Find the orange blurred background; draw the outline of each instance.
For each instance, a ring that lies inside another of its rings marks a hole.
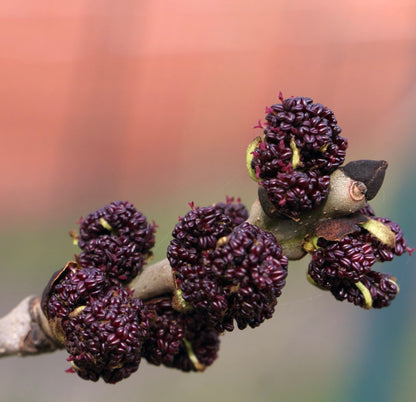
[[[332,108],[349,142],[347,159],[387,159],[390,164],[385,184],[375,204],[382,213],[395,219],[394,200],[407,173],[415,170],[413,129],[416,101],[416,2],[408,0],[285,1],[281,0],[144,1],[74,0],[70,2],[1,0],[0,7],[0,131],[1,135],[0,262],[4,277],[0,285],[1,315],[29,293],[39,293],[51,274],[75,253],[67,235],[79,218],[115,199],[128,199],[159,224],[157,258],[163,258],[173,224],[186,211],[188,200],[203,206],[224,199],[225,195],[241,196],[248,206],[256,197],[256,189],[245,171],[245,147],[259,132],[252,128],[264,115],[264,107],[277,102],[279,90],[286,96],[307,96]],[[295,265],[281,315],[253,332],[226,335],[223,358],[203,375],[189,377],[142,363],[141,372],[115,388],[90,384],[65,374],[65,353],[26,359],[7,359],[0,362],[1,384],[5,400],[23,400],[30,393],[32,400],[55,400],[57,390],[63,390],[62,400],[112,399],[121,392],[125,401],[143,392],[146,401],[189,400],[209,401],[217,387],[219,401],[280,400],[331,400],[338,393],[339,377],[354,369],[354,357],[345,354],[325,335],[333,333],[352,348],[357,335],[365,337],[363,313],[323,295],[303,282],[307,261]],[[173,391],[157,389],[161,380]],[[331,365],[338,354],[344,365]],[[311,348],[315,343],[324,350],[320,354]],[[314,342],[305,345],[308,330]],[[327,375],[333,382],[325,387]]]
[[[277,94],[308,96],[333,108],[345,135],[350,141],[350,157],[387,158],[384,151],[394,146],[397,136],[379,134],[401,130],[403,108],[414,96],[416,58],[414,20],[416,5],[411,1],[288,2],[284,1],[83,1],[61,2],[41,0],[35,3],[3,0],[0,7],[0,79],[2,154],[0,161],[2,197],[0,207],[10,212],[4,218],[19,221],[33,218],[34,209],[40,214],[64,213],[76,205],[79,209],[93,200],[112,199],[118,194],[127,195],[134,190],[147,201],[156,190],[162,198],[191,187],[202,178],[216,183],[223,175],[234,178],[241,169],[242,151],[254,134],[251,128],[264,114],[264,106],[277,102]]]

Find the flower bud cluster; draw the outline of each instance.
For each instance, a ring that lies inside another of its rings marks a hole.
[[[287,274],[287,258],[283,256],[281,248],[272,234],[245,222],[237,226],[233,225],[229,217],[216,207],[193,208],[180,220],[173,231],[174,238],[168,248],[168,257],[174,273],[177,289],[174,307],[182,311],[190,311],[198,316],[218,331],[233,330],[235,321],[241,330],[247,326],[255,327],[272,316]]]
[[[317,249],[313,252],[311,261],[308,270],[308,277],[315,285],[332,293],[337,300],[346,300],[364,308],[380,308],[388,306],[398,293],[399,288],[394,277],[390,275],[372,270],[372,266],[377,262],[391,261],[395,255],[399,256],[408,251],[410,255],[412,251],[407,245],[401,229],[398,224],[386,218],[375,217],[372,208],[368,206],[360,212],[377,222],[381,223],[385,226],[384,230],[390,230],[394,236],[393,244],[386,244],[379,239],[376,233],[372,233],[365,229],[365,225],[358,230],[348,234],[338,241],[330,241],[320,237],[317,242]]]
[[[302,212],[312,210],[321,204],[327,197],[329,186],[329,175],[344,162],[347,146],[347,140],[339,135],[341,130],[333,113],[329,108],[318,103],[314,104],[312,99],[307,97],[293,97],[286,99],[280,94],[280,102],[266,109],[266,126],[263,137],[259,140],[252,154],[252,158],[249,167],[266,191],[269,199],[279,212],[296,220]]]
[[[230,218],[233,226],[237,226],[241,224],[246,221],[249,215],[248,211],[244,204],[242,204],[240,198],[235,199],[234,197],[227,197],[225,202],[220,202],[215,205],[216,209],[222,212],[222,213]]]
[[[80,234],[76,241],[82,250],[75,262],[68,263],[64,269],[54,274],[43,295],[42,306],[56,337],[68,349],[71,368],[67,372],[76,372],[81,378],[96,381],[100,378],[109,383],[116,383],[136,371],[143,355],[151,364],[163,365],[186,371],[201,371],[216,359],[219,346],[219,332],[200,315],[191,313],[182,314],[173,308],[171,298],[150,301],[145,304],[138,298],[134,298],[132,292],[125,286],[141,269],[145,261],[151,254],[150,250],[154,243],[154,226],[147,223],[146,218],[129,203],[117,201],[96,211],[80,222]],[[243,222],[249,214],[241,200],[227,197],[226,201],[205,209],[194,208],[177,226],[174,231],[183,246],[178,255],[179,260],[192,259],[203,250],[215,247],[218,240],[231,232],[233,227]]]
[[[174,269],[174,273],[178,287],[176,295],[173,299],[168,297],[164,297],[146,302],[146,307],[150,317],[150,335],[144,344],[142,355],[149,363],[179,369],[183,371],[201,371],[212,364],[217,357],[220,343],[216,311],[226,308],[224,297],[216,293],[215,284],[210,281],[201,256],[207,251],[216,247],[219,239],[223,238],[232,232],[233,228],[243,223],[248,218],[248,211],[239,198],[226,197],[226,201],[204,208],[196,207],[190,202],[191,211],[179,220],[173,231],[174,238],[168,249],[168,255],[170,262],[183,268],[183,271]],[[199,307],[192,310],[191,299],[198,300]]]
[[[42,300],[42,307],[56,336],[65,346],[70,355],[68,359],[72,366],[68,371],[77,373],[81,378],[96,381],[101,377],[106,382],[115,383],[127,377],[138,368],[141,358],[141,352],[144,341],[150,334],[149,314],[141,300],[133,297],[132,292],[123,286],[136,276],[151,253],[150,249],[154,244],[154,225],[148,224],[143,214],[135,209],[131,203],[118,201],[110,204],[89,215],[80,224],[80,233],[78,244],[82,250],[76,261],[68,263],[64,269],[53,276],[44,293]]]
[[[96,381],[101,377],[105,382],[114,383],[128,377],[138,369],[141,358],[141,351],[144,340],[149,336],[149,317],[141,299],[132,297],[131,291],[122,287],[114,288],[102,294],[96,299],[92,299],[83,309],[64,321],[62,325],[66,338],[66,348],[70,355],[69,360],[73,369],[81,378],[89,380]]]
[[[70,313],[78,307],[86,304],[90,299],[102,294],[114,286],[114,282],[107,277],[100,269],[94,267],[90,268],[83,268],[74,264],[65,270],[65,274],[54,284],[53,292],[48,299],[47,310],[48,316],[63,318],[68,317]]]
[[[219,335],[216,330],[207,326],[205,322],[196,315],[191,313],[185,314],[179,312],[172,307],[172,303],[170,297],[148,302],[146,306],[151,318],[151,323],[150,336],[145,342],[143,347],[142,356],[150,363],[158,366],[163,365],[167,367],[176,368],[185,372],[192,371],[202,371],[216,360],[220,344]]]
[[[146,260],[152,255],[151,250],[155,242],[155,225],[147,222],[146,217],[129,202],[125,201],[116,201],[88,215],[80,224],[78,244],[82,251],[77,259],[83,267],[97,267],[104,271],[107,275],[124,283],[128,282],[140,272]]]

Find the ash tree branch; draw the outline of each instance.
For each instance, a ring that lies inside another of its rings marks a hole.
[[[358,161],[359,165],[358,174],[351,166],[352,162],[332,173],[328,197],[325,203],[316,210],[304,215],[300,220],[295,220],[279,215],[267,201],[259,190],[259,197],[252,206],[248,222],[273,233],[282,246],[283,252],[291,261],[302,258],[305,254],[303,247],[304,238],[313,231],[314,227],[321,221],[351,214],[359,210],[365,206],[369,198],[365,196],[366,192],[374,196],[380,187],[382,181],[374,180],[373,167]],[[0,319],[0,357],[34,355],[53,351],[64,347],[53,334],[45,316],[41,308],[40,297],[29,296],[24,299],[9,313]],[[166,259],[145,267],[139,276],[133,279],[128,285],[134,292],[134,296],[146,300],[174,292],[175,288],[171,267],[168,260]],[[383,177],[387,164],[383,161],[384,165],[381,173]],[[364,176],[363,169],[369,169]],[[379,170],[380,163],[375,165]]]

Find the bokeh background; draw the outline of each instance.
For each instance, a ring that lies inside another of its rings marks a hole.
[[[0,1],[0,273],[0,315],[4,315],[28,294],[40,294],[52,272],[63,266],[76,252],[67,232],[76,228],[77,219],[115,199],[129,200],[158,224],[156,258],[163,258],[173,225],[187,210],[189,200],[204,206],[235,194],[249,206],[256,198],[256,187],[245,172],[245,147],[259,132],[252,128],[264,115],[264,107],[277,102],[279,94],[309,96],[333,109],[349,143],[347,159],[385,159],[390,162],[385,184],[372,204],[378,214],[400,222],[410,244],[416,246],[415,191],[416,166],[414,134],[416,95],[416,3],[411,0],[346,0],[341,2],[322,0],[208,0],[118,0],[28,1],[6,0]],[[402,291],[391,307],[382,311],[364,311],[310,286],[305,279],[307,259],[291,264],[288,282],[273,319],[254,329],[224,335],[218,361],[202,374],[187,374],[142,363],[139,372],[119,384],[90,383],[64,372],[68,365],[64,351],[38,357],[10,358],[0,360],[0,399],[6,401],[196,401],[412,401],[416,390],[415,257],[404,256],[377,269],[395,273]]]

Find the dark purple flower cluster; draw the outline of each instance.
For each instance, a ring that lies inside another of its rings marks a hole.
[[[47,302],[46,311],[47,317],[67,318],[74,309],[87,303],[90,299],[98,296],[111,288],[114,284],[102,271],[96,268],[82,268],[74,266],[68,266],[58,282],[54,285],[51,293],[47,298]]]
[[[155,238],[154,239],[155,226],[148,223],[145,216],[135,208],[133,204],[127,201],[115,201],[88,215],[80,224],[80,232],[79,245],[82,249],[87,242],[94,238],[98,238],[103,235],[114,234],[127,237],[136,244],[139,251],[145,254],[154,246]]]
[[[167,255],[170,262],[173,267],[191,266],[196,264],[202,251],[214,248],[220,238],[229,234],[233,228],[232,220],[222,212],[221,208],[211,207],[195,207],[190,211],[176,224],[172,234],[174,238],[171,242],[168,249]]]
[[[90,302],[79,312],[63,323],[63,327],[66,337],[66,348],[70,355],[69,360],[73,368],[81,378],[96,381],[101,377],[108,383],[115,383],[127,377],[138,369],[141,358],[141,352],[142,344],[149,334],[149,319],[141,299],[133,298],[129,290],[121,288],[111,290]]]
[[[346,300],[358,306],[368,308],[381,308],[389,306],[399,292],[399,288],[395,280],[395,278],[388,274],[375,271],[371,271],[363,277],[360,282],[361,282],[363,289],[367,289],[369,296],[366,297],[364,292],[356,284],[346,281],[341,281],[334,285],[330,290],[336,299],[341,301]],[[369,301],[371,301],[371,307]]]
[[[280,212],[297,219],[302,211],[311,210],[318,206],[326,199],[329,189],[329,185],[330,179],[328,175],[320,175],[318,171],[308,171],[304,172],[295,170],[289,173],[278,173],[275,178],[265,180],[261,183],[268,195],[270,201]]]
[[[240,198],[235,199],[234,197],[226,197],[226,201],[215,204],[216,209],[220,211],[231,219],[233,226],[237,226],[244,222],[249,217],[248,211],[244,204],[242,204]]]
[[[193,207],[179,222],[175,227],[173,231],[173,237],[183,240],[186,245],[202,250],[213,247],[219,238],[229,233],[233,229],[233,224],[230,217],[223,213],[222,209],[215,206],[211,207],[205,207],[201,208],[197,207]]]
[[[151,317],[151,326],[149,338],[144,342],[142,356],[150,363],[156,365],[164,365],[168,367],[176,368],[186,372],[191,371],[201,371],[212,364],[216,359],[220,343],[218,332],[211,328],[207,327],[205,323],[198,317],[193,314],[183,314],[173,309],[171,299],[167,298],[164,298],[147,303],[147,309]]]
[[[79,255],[78,260],[81,265],[86,268],[93,268],[98,267],[109,277],[114,278],[121,282],[127,282],[134,278],[139,272],[143,266],[145,260],[143,254],[139,251],[135,243],[130,241],[127,237],[123,236],[102,235],[101,237],[92,239],[85,243],[82,253]]]
[[[222,324],[225,329],[231,329],[232,321],[235,320],[239,329],[243,329],[248,325],[253,328],[259,325],[265,320],[271,318],[278,298],[285,283],[287,272],[287,257],[283,256],[281,247],[271,233],[261,230],[256,226],[248,223],[244,223],[234,229],[234,230],[223,243],[203,256],[204,265],[208,267],[214,275],[217,283],[222,286],[227,305]]]
[[[271,317],[278,297],[284,284],[287,273],[287,258],[282,255],[281,248],[272,234],[261,230],[248,223],[243,223],[233,229],[228,217],[213,207],[193,209],[177,224],[173,232],[174,237],[168,248],[168,258],[173,269],[177,286],[178,308],[189,309],[200,317],[210,326],[221,332],[234,329],[234,319],[241,330],[248,325],[252,327],[258,326],[266,319]],[[196,237],[196,227],[201,238]],[[202,234],[200,228],[205,228]]]
[[[399,256],[407,252],[411,254],[414,250],[409,248],[405,239],[404,238],[403,233],[399,225],[395,222],[387,218],[376,217],[372,218],[388,226],[392,231],[395,235],[395,243],[394,247],[390,247],[384,244],[369,234],[366,235],[366,240],[370,242],[371,241],[376,251],[375,250],[376,259],[381,262],[387,261],[391,261],[395,256]]]
[[[119,381],[137,370],[140,360],[140,353],[143,341],[148,334],[149,326],[148,314],[145,307],[140,299],[134,298],[130,290],[123,288],[121,283],[105,274],[102,270],[94,267],[85,268],[71,261],[62,271],[54,275],[43,295],[42,302],[43,309],[56,336],[65,346],[70,355],[69,359],[72,363],[72,368],[68,371],[75,372],[82,378],[96,381],[101,377],[107,382],[114,383]]]
[[[332,111],[328,108],[318,103],[314,104],[312,98],[302,97],[293,97],[286,99],[280,94],[280,102],[266,109],[266,118],[267,126],[264,131],[264,137],[253,152],[251,166],[260,182],[267,192],[270,200],[275,206],[279,212],[297,220],[301,212],[313,209],[320,205],[326,198],[329,185],[329,174],[344,162],[347,146],[347,140],[339,135],[341,130]]]
[[[150,362],[178,368],[185,371],[199,370],[211,364],[215,360],[219,346],[218,332],[199,317],[189,314],[181,314],[173,309],[170,300],[151,303],[147,307],[128,290],[122,286],[138,273],[154,244],[154,225],[149,225],[143,215],[127,202],[115,202],[89,215],[81,222],[78,243],[83,250],[75,262],[71,262],[62,270],[54,274],[43,295],[42,306],[56,336],[67,348],[72,367],[69,371],[75,372],[82,378],[97,381],[101,376],[106,382],[115,383],[137,370],[143,351]],[[218,240],[231,232],[233,227],[247,219],[248,212],[239,199],[227,198],[226,202],[204,209],[194,208],[175,228],[175,236],[181,240],[179,255],[181,261],[216,246]]]
[[[330,241],[320,238],[317,243],[318,247],[313,253],[308,270],[309,278],[320,288],[328,290],[339,300],[346,300],[362,307],[369,308],[380,308],[388,306],[397,294],[399,290],[394,278],[390,275],[371,270],[374,263],[393,260],[394,255],[401,256],[405,251],[410,254],[413,250],[408,247],[398,224],[385,218],[372,217],[374,220],[383,223],[391,229],[395,236],[395,242],[393,246],[382,243],[375,235],[362,228],[358,231],[348,234],[339,241]],[[375,212],[367,206],[362,212],[368,216]]]
[[[147,222],[146,217],[129,202],[125,201],[116,201],[88,215],[80,224],[78,244],[82,250],[78,258],[80,264],[86,267],[97,267],[104,271],[107,275],[125,283],[134,278],[141,270],[146,260],[152,255],[151,250],[155,242],[155,225]]]
[[[363,241],[362,236],[354,234],[346,236],[338,242],[330,242],[326,241],[321,238],[318,242],[319,247],[313,254],[312,260],[309,266],[309,273],[314,280],[322,287],[326,289],[330,289],[334,281],[340,280],[344,279],[353,283],[357,282],[370,271],[372,266],[375,262],[374,248],[371,243]]]
[[[141,300],[133,297],[132,292],[122,286],[136,276],[151,253],[150,249],[154,244],[154,225],[148,224],[145,217],[128,202],[114,202],[89,215],[81,222],[78,242],[83,252],[77,257],[75,262],[69,262],[64,269],[54,274],[43,294],[42,307],[56,336],[66,347],[70,355],[69,359],[72,363],[72,369],[82,378],[97,381],[101,376],[106,382],[115,383],[127,377],[138,368],[143,341],[149,334],[149,321],[146,308]]]

